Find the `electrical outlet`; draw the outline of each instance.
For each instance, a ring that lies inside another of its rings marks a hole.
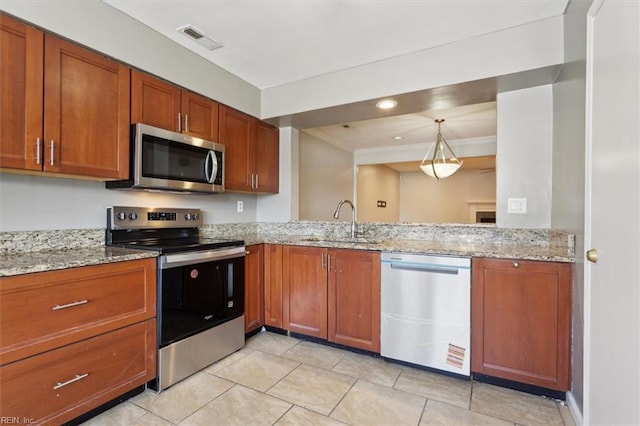
[[[508,207],[507,214],[527,214],[527,198],[508,198]]]
[[[382,208],[386,207],[386,201],[380,200],[378,200],[377,203],[377,207],[382,207]]]
[[[243,201],[237,201],[237,212],[243,212]]]

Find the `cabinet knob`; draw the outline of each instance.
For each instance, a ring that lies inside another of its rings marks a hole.
[[[518,268],[519,267],[519,263],[517,262],[513,262],[513,266],[514,268]]]
[[[248,250],[246,250],[245,253],[247,255],[249,255],[251,252]]]
[[[591,249],[587,251],[586,256],[587,260],[593,263],[597,263],[598,259],[598,253],[597,249]]]

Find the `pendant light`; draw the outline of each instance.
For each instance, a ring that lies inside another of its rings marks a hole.
[[[436,119],[435,121],[438,125],[438,130],[436,140],[426,153],[420,165],[420,169],[426,174],[439,180],[449,177],[458,171],[463,162],[456,157],[452,150],[442,136],[441,131],[441,124],[446,120],[442,119]],[[431,159],[427,159],[432,149],[433,153]],[[447,154],[447,149],[449,154]]]

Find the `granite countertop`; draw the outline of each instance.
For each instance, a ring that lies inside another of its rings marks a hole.
[[[281,235],[273,234],[244,234],[231,236],[232,238],[243,239],[246,245],[265,243],[276,244],[365,250],[387,252],[394,252],[472,257],[509,258],[509,259],[547,261],[573,263],[575,259],[571,249],[564,246],[551,246],[473,242],[467,242],[416,240],[390,240],[357,238],[353,240],[346,238]]]
[[[287,223],[264,223],[208,225],[201,228],[201,236],[244,240],[246,245],[263,243],[376,251],[473,257],[483,257],[575,263],[574,235],[552,230],[502,229],[482,226],[401,224],[396,225],[378,224],[360,224],[360,235],[366,236],[353,239],[348,238],[348,223],[340,223],[309,221],[296,221]],[[104,246],[104,229],[82,229],[75,230],[35,231],[4,233],[0,234],[0,277],[147,258],[158,257],[158,252]]]
[[[158,253],[154,251],[124,249],[124,248],[100,246],[102,247],[84,247],[80,248],[47,250],[0,255],[0,277],[56,270],[132,260],[157,257]]]

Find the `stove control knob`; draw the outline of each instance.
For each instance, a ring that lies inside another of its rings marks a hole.
[[[192,216],[193,220],[197,220],[199,219],[199,215],[198,213],[194,213]]]
[[[126,218],[126,214],[123,212],[118,212],[116,216],[118,220],[125,220]]]
[[[191,220],[192,218],[192,214],[190,213],[185,213],[184,218],[186,220]]]
[[[129,219],[132,220],[136,220],[138,216],[137,217],[137,213],[133,212],[132,211],[129,215]]]

